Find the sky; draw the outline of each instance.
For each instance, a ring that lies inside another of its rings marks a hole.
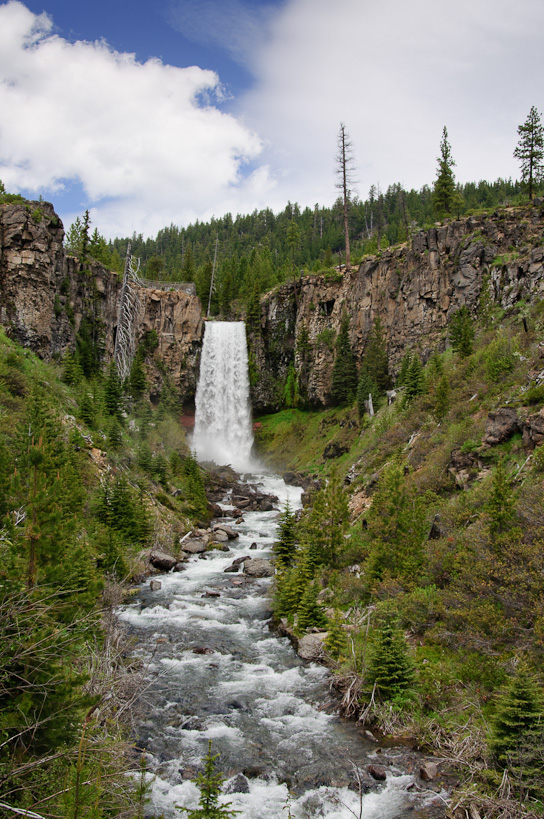
[[[343,123],[351,140],[354,165],[354,193],[365,199],[372,184],[384,191],[394,182],[418,189],[434,182],[442,130],[447,126],[458,182],[518,178],[520,169],[512,154],[518,139],[517,129],[533,107],[544,110],[544,3],[540,0],[409,0],[99,0],[83,3],[72,0],[0,0],[0,178],[8,191],[52,201],[66,228],[89,208],[93,225],[107,238],[137,234],[154,237],[161,228],[269,207],[278,212],[290,201],[304,206],[331,205],[337,196],[335,160],[339,127]]]

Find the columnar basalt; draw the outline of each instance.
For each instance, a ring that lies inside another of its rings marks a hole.
[[[474,316],[478,309],[482,289],[487,277],[491,300],[507,309],[521,299],[535,300],[544,297],[544,208],[538,203],[531,207],[503,209],[490,216],[464,218],[417,234],[410,243],[384,250],[377,256],[369,257],[350,272],[329,277],[312,275],[301,278],[297,284],[297,300],[291,282],[268,294],[262,302],[261,333],[252,338],[253,355],[261,375],[254,388],[254,405],[259,409],[277,408],[291,361],[307,386],[308,399],[313,405],[322,406],[329,404],[332,368],[334,361],[334,342],[344,312],[350,316],[350,336],[354,352],[360,362],[375,319],[380,318],[387,338],[390,367],[395,372],[405,351],[419,349],[424,359],[435,349],[442,350],[447,342],[447,325],[452,314],[465,304]],[[305,327],[309,343],[304,353],[296,343]]]

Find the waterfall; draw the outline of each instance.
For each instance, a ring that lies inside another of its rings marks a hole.
[[[197,458],[202,461],[213,461],[218,464],[229,464],[238,471],[252,468],[250,457],[253,444],[253,435],[249,394],[248,361],[245,326],[244,322],[227,322],[211,321],[206,323],[199,378],[196,393],[196,410],[193,443]]]

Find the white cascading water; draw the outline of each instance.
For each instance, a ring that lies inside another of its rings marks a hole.
[[[193,447],[199,461],[211,461],[222,465],[229,464],[238,471],[251,468],[251,452],[253,444],[253,435],[249,394],[248,359],[245,326],[244,322],[229,322],[211,321],[206,323],[199,378],[196,394],[196,408]]]

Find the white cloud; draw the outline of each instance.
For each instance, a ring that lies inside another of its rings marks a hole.
[[[447,126],[459,181],[519,175],[513,155],[519,126],[533,104],[542,110],[544,3],[534,0],[458,0],[454,5],[443,0],[283,0],[256,4],[245,0],[173,0],[169,24],[198,42],[221,46],[254,74],[254,88],[231,103],[229,114],[221,110],[221,77],[200,67],[176,68],[154,60],[139,64],[132,55],[115,52],[104,42],[69,42],[53,34],[49,17],[32,15],[21,3],[12,1],[0,7],[0,176],[9,189],[56,190],[72,179],[82,184],[97,228],[107,235],[140,233],[153,236],[160,227],[269,206],[280,210],[289,199],[303,205],[330,204],[335,196],[334,160],[339,123],[344,122],[354,145],[359,194],[365,197],[371,184],[386,186],[395,182],[417,188],[434,181],[442,127]]]
[[[360,194],[365,197],[371,184],[379,182],[383,188],[397,181],[417,188],[434,181],[442,127],[447,126],[457,167],[457,178],[462,181],[518,176],[518,167],[512,155],[517,139],[516,125],[524,121],[532,103],[542,110],[544,102],[541,84],[544,66],[541,36],[544,29],[544,4],[539,0],[460,0],[453,4],[438,0],[372,0],[291,0],[272,21],[272,31],[266,47],[255,54],[256,84],[236,108],[270,143],[265,157],[273,167],[283,166],[288,171],[278,185],[276,196],[284,202],[288,197],[303,203],[330,202],[334,195],[334,156],[339,122],[345,123],[354,145]]]
[[[184,214],[200,215],[211,210],[221,214],[222,202],[235,202],[239,210],[244,199],[262,198],[271,181],[261,172],[257,187],[254,178],[244,179],[244,165],[258,157],[262,148],[259,137],[235,118],[202,101],[203,94],[211,97],[220,90],[217,74],[196,67],[180,68],[164,65],[157,59],[138,64],[133,55],[115,52],[104,42],[70,42],[51,34],[51,22],[46,15],[35,16],[17,1],[0,6],[0,109],[3,115],[0,130],[0,176],[9,189],[58,190],[68,178],[80,181],[94,206],[95,222],[104,233],[140,231],[148,236],[172,221],[181,222]]]

